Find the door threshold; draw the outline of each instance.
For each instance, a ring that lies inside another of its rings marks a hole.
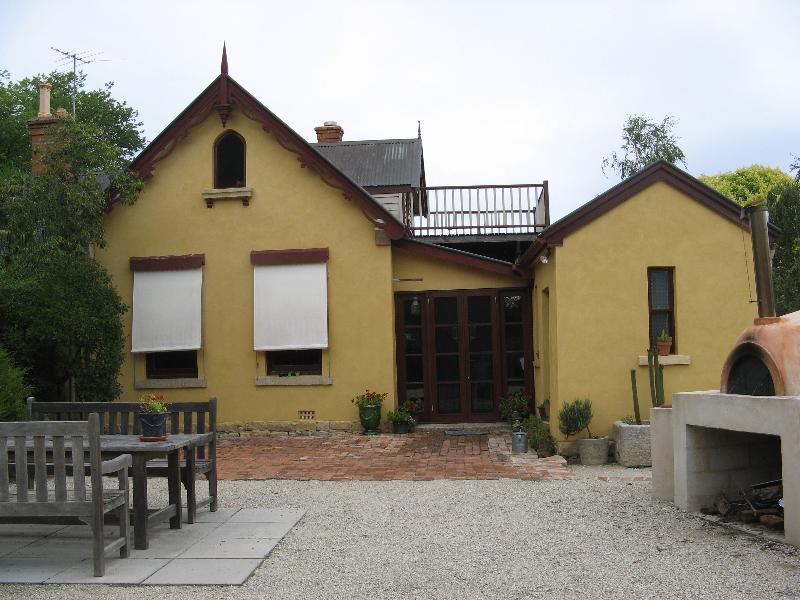
[[[448,431],[452,430],[463,431],[468,431],[472,430],[486,432],[505,432],[510,431],[512,426],[509,422],[487,422],[483,423],[477,422],[451,423],[421,423],[416,426],[416,431]]]

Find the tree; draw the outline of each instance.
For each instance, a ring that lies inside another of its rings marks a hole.
[[[24,171],[29,169],[31,156],[30,137],[26,125],[28,119],[36,117],[38,110],[38,83],[45,80],[52,85],[51,104],[54,108],[61,106],[72,108],[72,94],[75,92],[77,120],[93,126],[107,142],[120,149],[121,156],[129,160],[143,147],[145,142],[142,131],[142,123],[138,121],[138,113],[124,102],[119,102],[111,96],[112,82],[106,83],[101,90],[85,90],[85,74],[62,73],[55,71],[47,75],[42,74],[11,83],[9,72],[0,70],[0,171],[14,170]]]
[[[794,180],[791,176],[779,168],[775,168],[755,164],[748,167],[743,167],[730,172],[724,172],[713,176],[701,175],[698,179],[729,198],[741,204],[745,204],[752,199],[759,198],[766,200],[770,206],[779,200],[781,191]]]
[[[685,157],[683,152],[677,143],[677,138],[672,134],[672,129],[678,121],[672,116],[668,115],[659,124],[642,115],[629,115],[623,127],[621,153],[613,152],[610,157],[605,157],[602,162],[602,170],[605,175],[608,168],[619,173],[621,179],[625,179],[654,162],[664,160],[672,164],[680,163],[686,167]]]
[[[743,205],[756,198],[765,200],[770,210],[770,219],[782,232],[782,237],[777,243],[772,262],[776,308],[779,315],[800,310],[800,183],[779,168],[772,168],[756,164],[711,176],[700,176],[700,180],[731,199]]]
[[[0,172],[0,229],[5,229],[0,258],[0,341],[20,368],[26,371],[35,395],[46,400],[111,400],[119,395],[118,373],[123,359],[123,334],[121,318],[126,309],[113,287],[107,272],[91,256],[92,248],[105,246],[103,219],[109,202],[134,203],[143,184],[128,167],[131,154],[140,148],[143,140],[131,119],[110,124],[104,118],[125,104],[93,91],[87,96],[104,101],[98,115],[82,114],[79,120],[71,116],[63,118],[49,128],[47,151],[42,155],[43,172],[33,173],[30,168],[30,138],[26,139],[25,164],[21,166],[18,145],[13,137],[3,140],[3,150],[15,165]],[[3,133],[25,127],[25,114],[17,112],[16,119],[0,118]],[[115,114],[136,115],[127,109]],[[5,91],[27,87],[6,86]]]

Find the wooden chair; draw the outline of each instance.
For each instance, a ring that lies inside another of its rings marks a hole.
[[[100,422],[98,414],[89,414],[87,422],[22,422],[0,423],[0,516],[5,521],[25,523],[57,522],[67,517],[77,518],[91,527],[93,540],[93,567],[95,576],[103,576],[105,572],[105,553],[119,548],[122,558],[128,558],[130,545],[129,518],[129,492],[127,472],[132,464],[131,456],[127,454],[102,462],[100,444]],[[115,512],[119,521],[119,536],[107,543],[103,531],[104,515]],[[118,474],[118,489],[104,490],[103,475]],[[33,489],[29,490],[29,452],[33,449]],[[48,470],[53,472],[53,489],[48,489]],[[87,486],[84,467],[87,463],[91,487]],[[16,479],[16,487],[10,486],[10,476],[13,472]],[[13,439],[13,461],[9,460],[11,453]],[[88,463],[84,457],[88,450]]]
[[[194,523],[197,509],[208,504],[210,511],[215,512],[218,506],[217,495],[216,440],[217,398],[212,396],[208,402],[167,403],[168,418],[167,429],[169,433],[202,433],[211,432],[215,434],[208,443],[197,447],[195,456],[184,457],[180,463],[182,478],[187,494],[187,505],[188,523]],[[48,419],[85,419],[90,412],[96,412],[100,415],[103,434],[139,434],[138,420],[139,404],[131,402],[74,402],[70,403],[38,402],[33,398],[27,398],[27,417],[29,421]],[[167,460],[148,460],[147,471],[150,476],[167,477]],[[207,477],[209,493],[207,497],[197,500],[194,485],[188,485],[199,474]],[[194,461],[193,477],[188,478],[187,463]]]

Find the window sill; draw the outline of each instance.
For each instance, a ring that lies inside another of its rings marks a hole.
[[[241,200],[243,206],[249,206],[250,200],[253,192],[252,188],[246,187],[228,188],[205,190],[202,192],[202,196],[205,201],[208,208],[213,208],[215,200]]]
[[[318,375],[301,375],[299,376],[288,376],[284,377],[276,376],[260,376],[255,379],[255,386],[319,386],[332,385],[332,378],[328,376]]]
[[[659,364],[666,366],[675,365],[691,365],[691,356],[687,355],[675,355],[671,354],[666,356],[659,356]],[[648,366],[648,356],[639,356],[638,358],[640,366]]]
[[[174,379],[150,379],[136,380],[134,383],[134,389],[177,389],[200,388],[207,388],[207,383],[206,379],[194,378],[176,378]]]

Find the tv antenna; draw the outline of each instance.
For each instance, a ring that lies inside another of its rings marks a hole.
[[[69,64],[72,60],[73,79],[72,102],[72,111],[73,117],[76,117],[77,74],[77,64],[79,63],[88,65],[94,62],[107,62],[110,60],[98,58],[103,52],[86,51],[77,53],[63,50],[55,47],[50,48],[63,56],[58,62],[57,67],[62,67]]]

